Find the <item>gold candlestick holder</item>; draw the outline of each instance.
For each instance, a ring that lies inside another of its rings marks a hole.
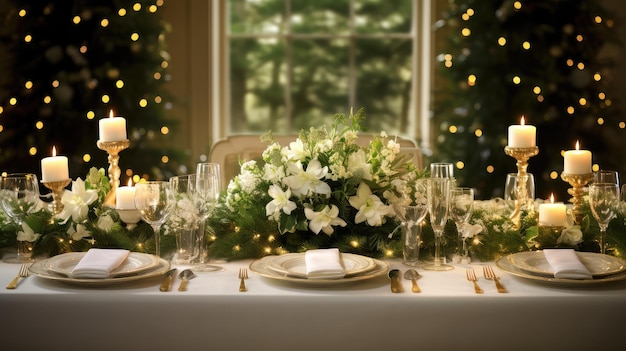
[[[516,164],[518,172],[517,173],[517,177],[516,192],[517,198],[515,202],[515,209],[510,217],[519,229],[521,212],[522,208],[528,204],[527,184],[528,176],[527,170],[529,158],[538,154],[539,150],[537,146],[531,147],[512,147],[506,146],[504,150],[506,155],[513,157],[517,160]]]
[[[583,189],[588,183],[592,181],[594,177],[593,173],[581,174],[571,174],[563,172],[561,175],[561,179],[570,184],[571,188],[566,191],[573,197],[569,200],[573,205],[573,212],[575,224],[579,225],[582,223],[583,213],[582,209],[583,201],[584,190]]]
[[[63,196],[64,188],[71,183],[71,179],[67,178],[69,179],[58,181],[41,181],[44,186],[52,191],[53,201],[50,205],[52,212],[56,214],[60,213],[63,210],[64,206],[61,201]]]
[[[108,154],[108,163],[109,161],[108,175],[111,187],[109,192],[106,196],[103,205],[107,207],[115,208],[116,202],[116,189],[119,188],[121,171],[119,167],[119,153],[130,146],[130,142],[127,138],[126,140],[116,141],[97,141],[97,147],[102,150],[106,151]]]

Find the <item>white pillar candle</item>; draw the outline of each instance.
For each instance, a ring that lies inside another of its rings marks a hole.
[[[56,149],[57,148],[53,147],[52,152],[52,156],[41,159],[42,177],[42,182],[50,182],[61,181],[69,179],[69,175],[68,158],[64,156],[56,156]]]
[[[539,216],[538,225],[543,226],[565,226],[566,218],[566,205],[562,203],[554,203],[554,197],[555,196],[551,195],[551,203],[539,204]]]
[[[523,115],[521,118],[520,125],[513,125],[508,127],[508,146],[511,147],[517,148],[536,147],[536,127],[531,125],[525,125],[525,121]]]
[[[129,210],[136,209],[134,198],[135,198],[135,189],[130,180],[128,186],[124,186],[116,188],[116,208],[123,210]]]
[[[579,150],[579,143],[577,140],[576,145],[576,150],[571,150],[565,151],[564,156],[564,173],[571,174],[588,174],[592,173],[592,155],[590,151],[586,150]]]
[[[106,142],[127,140],[126,122],[125,118],[121,117],[113,117],[113,111],[111,110],[108,118],[104,118],[99,120],[99,140]]]

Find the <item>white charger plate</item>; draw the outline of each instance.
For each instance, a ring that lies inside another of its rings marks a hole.
[[[626,271],[626,262],[616,257],[608,255],[590,252],[576,252],[577,255],[581,262],[589,271],[593,277],[601,277],[620,273]],[[531,251],[529,252],[520,252],[507,256],[510,263],[514,266],[531,274],[549,276],[554,276],[554,271],[546,259],[543,251]]]
[[[145,279],[160,276],[167,272],[170,268],[170,263],[162,258],[157,258],[157,265],[151,269],[131,275],[121,276],[110,278],[96,279],[78,278],[74,278],[52,272],[45,268],[48,259],[37,261],[30,266],[30,270],[31,274],[44,279],[84,286],[100,287],[104,286],[115,285]]]
[[[374,269],[359,274],[346,277],[339,279],[304,279],[299,277],[295,277],[279,272],[269,267],[274,259],[280,256],[267,256],[253,261],[249,266],[251,271],[263,277],[279,281],[293,283],[313,287],[327,287],[343,285],[367,280],[387,274],[388,268],[388,264],[382,260],[372,259],[375,265]]]
[[[308,279],[306,271],[305,253],[289,253],[277,256],[272,256],[270,261],[269,268],[281,274],[297,278]],[[372,258],[355,254],[345,253],[341,253],[341,258],[345,271],[345,277],[348,277],[360,274],[376,268],[376,264]]]
[[[159,264],[159,258],[153,255],[135,252],[131,252],[123,263],[109,274],[109,278],[119,277],[137,274],[155,267]],[[73,269],[84,256],[87,252],[70,252],[51,257],[45,260],[44,267],[47,270],[53,273],[64,275],[70,277]]]

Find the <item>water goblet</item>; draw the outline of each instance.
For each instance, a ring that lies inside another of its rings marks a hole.
[[[142,220],[150,224],[154,232],[155,246],[155,255],[160,257],[160,230],[162,225],[167,219],[170,214],[174,201],[169,183],[164,181],[149,181],[136,183],[135,203],[137,210],[140,212]]]
[[[525,189],[519,189],[519,182],[517,173],[508,173],[506,178],[504,191],[504,195],[503,197],[507,206],[511,208],[512,212],[515,208],[515,202],[519,200],[520,196],[520,191],[525,191],[526,195],[527,203],[521,204],[521,208],[525,208],[529,206],[534,201],[535,195],[535,184],[534,175],[530,173],[526,173],[526,185]]]
[[[394,211],[400,222],[401,235],[403,246],[403,264],[411,266],[417,266],[419,262],[419,250],[421,238],[421,223],[425,217],[428,211],[428,205],[425,180],[419,178],[415,185],[415,192],[407,202],[394,205]]]
[[[198,255],[197,237],[198,231],[198,222],[196,198],[196,178],[195,174],[172,176],[169,181],[174,199],[174,206],[168,220],[174,230],[176,239],[176,252],[171,261],[176,264],[190,264]]]
[[[17,173],[2,176],[0,186],[0,202],[3,209],[8,216],[21,228],[25,217],[36,210],[39,199],[39,187],[36,175],[28,173]],[[32,262],[32,248],[33,242],[26,240],[17,240],[17,257],[8,257],[2,260],[7,263],[19,263]]]
[[[448,163],[440,162],[438,163],[432,163],[430,164],[431,176],[433,178],[447,178],[451,179],[454,178],[453,167],[453,163]]]
[[[474,197],[474,189],[465,187],[457,187],[450,190],[451,194],[450,197],[451,199],[449,212],[450,217],[455,223],[458,233],[458,239],[457,254],[461,260],[467,259],[468,255],[467,247],[465,242],[464,231],[463,227],[470,217],[473,209]]]
[[[599,243],[601,255],[606,253],[606,231],[610,222],[615,216],[620,197],[618,184],[610,183],[592,183],[589,187],[589,202],[592,213],[600,228],[600,234]]]
[[[428,186],[428,210],[430,217],[430,223],[435,235],[435,254],[434,261],[424,267],[424,269],[438,271],[444,271],[454,269],[454,267],[445,263],[445,257],[441,254],[444,238],[443,232],[448,218],[450,199],[450,179],[442,178],[430,178]]]
[[[194,270],[199,271],[206,272],[222,270],[223,268],[209,263],[208,252],[207,248],[208,244],[205,232],[206,221],[213,211],[219,199],[221,187],[221,171],[219,163],[198,163],[196,170],[196,207],[198,218],[199,235],[198,236],[200,252],[197,259],[198,263]]]

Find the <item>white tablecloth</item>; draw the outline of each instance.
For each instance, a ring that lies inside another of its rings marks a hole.
[[[15,290],[0,289],[1,348],[5,350],[332,350],[524,350],[532,349],[573,350],[602,349],[626,343],[623,332],[626,312],[626,281],[597,286],[570,288],[538,284],[516,278],[494,267],[509,294],[498,294],[493,283],[483,279],[480,263],[475,266],[484,295],[475,294],[471,283],[466,280],[464,266],[448,272],[421,272],[421,294],[410,293],[410,281],[403,281],[406,292],[392,295],[386,276],[346,287],[313,288],[274,282],[252,273],[247,281],[248,292],[238,292],[237,271],[252,261],[224,262],[222,272],[201,273],[189,283],[188,292],[178,292],[175,288],[165,293],[158,290],[161,278],[102,288],[87,288],[49,281],[33,276],[23,279]],[[18,271],[19,265],[0,263],[0,282],[7,284]],[[391,268],[407,269],[398,262],[391,262]]]

